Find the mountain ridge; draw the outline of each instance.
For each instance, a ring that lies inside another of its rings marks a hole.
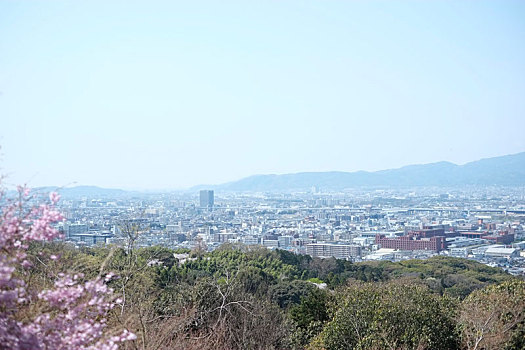
[[[310,190],[313,186],[326,190],[342,190],[350,188],[369,187],[415,187],[434,186],[439,187],[472,185],[487,186],[491,185],[508,186],[525,186],[525,152],[490,158],[485,158],[460,165],[445,161],[423,164],[414,164],[392,169],[373,171],[367,171],[361,170],[353,172],[336,171],[316,172],[302,172],[283,174],[256,174],[238,180],[216,185],[197,185],[182,191],[196,191],[202,189],[213,189],[218,191],[243,192],[299,191]],[[38,192],[44,192],[57,191],[65,197],[74,197],[93,196],[110,198],[114,197],[143,195],[153,192],[149,191],[127,190],[85,185],[69,187],[48,186],[33,188]],[[176,190],[156,190],[155,193],[171,192]]]
[[[313,172],[303,172],[283,174],[261,174],[249,176],[239,180],[217,185],[207,185],[193,186],[192,190],[207,188],[226,191],[238,191],[242,192],[302,190],[307,190],[315,186],[330,190],[342,190],[346,188],[361,187],[398,187],[484,185],[519,186],[525,186],[525,152],[490,158],[485,158],[460,165],[445,161],[423,164],[408,165],[398,168],[381,170],[372,172],[366,171],[345,172],[341,171]]]

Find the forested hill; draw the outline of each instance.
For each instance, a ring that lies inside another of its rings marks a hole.
[[[84,278],[93,278],[102,272],[115,272],[120,277],[109,284],[121,295],[122,301],[110,317],[109,323],[119,327],[123,325],[137,335],[137,340],[123,344],[124,348],[165,349],[175,348],[194,349],[354,349],[471,349],[475,341],[487,349],[523,349],[525,329],[525,283],[497,269],[464,259],[443,257],[399,262],[375,262],[353,263],[341,260],[313,258],[284,251],[226,245],[210,253],[169,249],[156,247],[126,251],[120,248],[89,248],[77,249],[60,244],[34,244],[28,251],[34,265],[30,282],[34,285],[50,283],[57,272],[69,267],[71,273],[83,273]],[[490,321],[483,331],[485,335],[479,340],[479,331],[489,314]],[[60,256],[60,263],[52,259],[46,256]]]
[[[383,186],[396,187],[435,186],[493,185],[510,186],[525,186],[525,152],[521,153],[479,160],[462,165],[458,165],[448,162],[441,162],[418,165],[411,165],[396,169],[392,169],[373,172],[362,171],[354,172],[341,172],[337,171],[325,172],[307,172],[277,175],[255,175],[237,181],[215,186],[206,186],[217,190],[234,191],[275,191],[308,190],[315,186],[327,190],[339,190],[355,187],[379,187]]]

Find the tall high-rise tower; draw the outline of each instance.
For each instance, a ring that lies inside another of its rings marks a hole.
[[[212,190],[201,190],[200,193],[200,207],[205,208],[212,208],[214,204],[214,191]]]

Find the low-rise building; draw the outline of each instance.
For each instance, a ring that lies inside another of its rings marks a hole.
[[[446,249],[446,238],[443,236],[436,236],[428,238],[420,238],[418,239],[414,236],[410,235],[394,238],[388,238],[383,235],[376,235],[376,244],[380,245],[383,248],[387,248],[405,250],[430,250],[438,252]]]
[[[324,243],[312,243],[307,245],[306,250],[307,254],[313,257],[318,257],[325,258],[334,257],[338,259],[342,259],[349,260],[361,256],[361,247],[357,245],[328,244]]]
[[[491,247],[486,250],[484,255],[487,257],[500,258],[508,258],[506,259],[514,258],[519,256],[519,250],[515,248],[495,247]]]

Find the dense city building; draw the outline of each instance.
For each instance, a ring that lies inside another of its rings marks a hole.
[[[449,189],[444,196],[433,188],[378,190],[350,190],[342,192],[323,192],[321,188],[315,191],[286,193],[242,193],[205,191],[150,194],[134,194],[130,196],[88,196],[69,198],[65,195],[60,205],[68,220],[61,225],[65,240],[76,246],[85,246],[111,244],[125,245],[131,234],[126,230],[127,222],[140,231],[134,243],[138,248],[159,245],[173,248],[214,250],[224,244],[270,249],[281,249],[322,258],[334,257],[353,261],[368,260],[386,260],[397,261],[416,258],[423,259],[437,255],[445,255],[472,259],[494,266],[499,266],[514,274],[525,273],[525,233],[525,188],[489,188]]]

